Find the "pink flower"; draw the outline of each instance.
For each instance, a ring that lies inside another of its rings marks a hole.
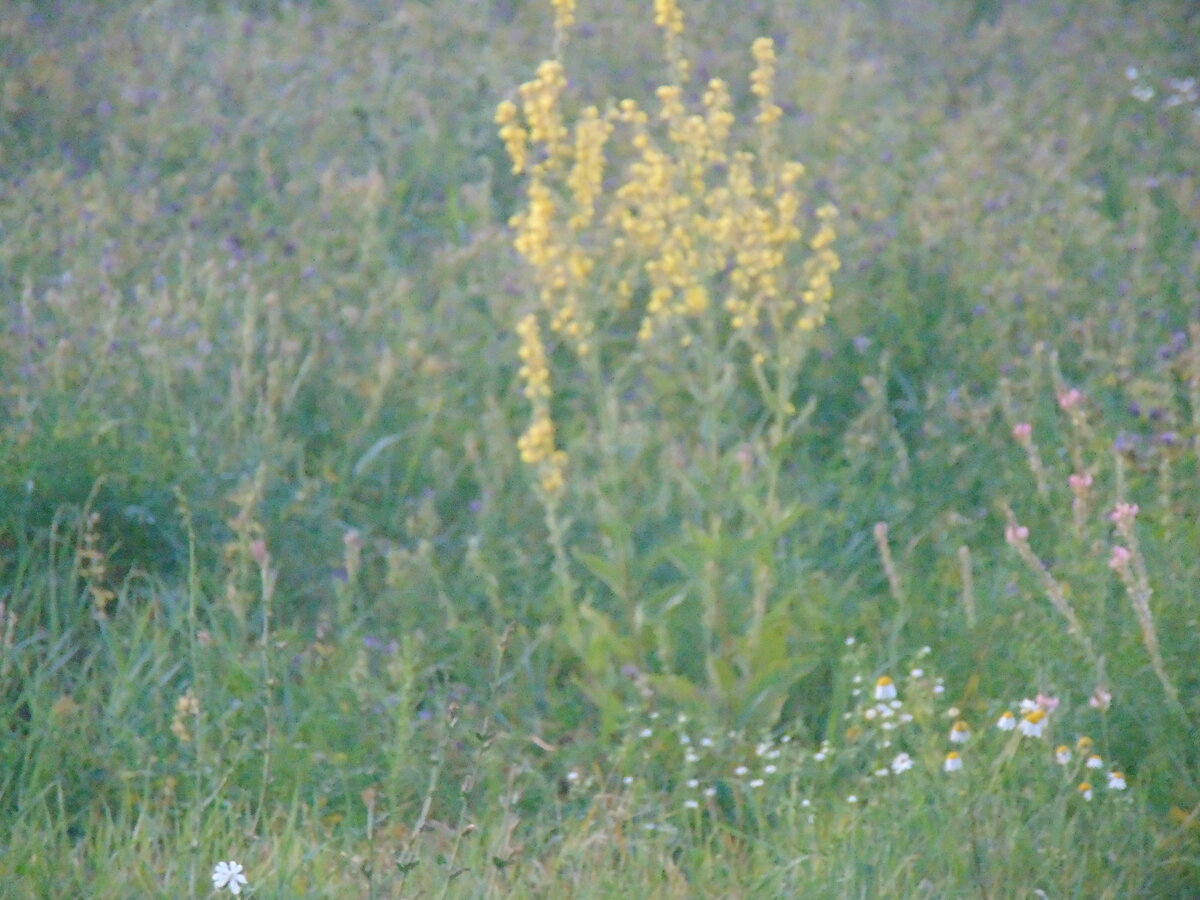
[[[1078,404],[1082,397],[1081,392],[1077,389],[1071,388],[1059,395],[1058,402],[1061,409],[1065,411],[1069,410]]]
[[[1048,713],[1053,712],[1059,704],[1059,698],[1038,693],[1035,699],[1037,706]]]
[[[1102,685],[1098,685],[1094,690],[1089,700],[1089,705],[1093,708],[1103,711],[1107,710],[1111,704],[1112,696],[1110,692]]]
[[[1021,422],[1014,425],[1012,429],[1012,435],[1018,442],[1024,444],[1028,443],[1031,438],[1032,432],[1032,427],[1030,423],[1026,422]]]
[[[1118,545],[1113,547],[1109,563],[1110,568],[1118,572],[1123,571],[1128,567],[1132,554],[1126,547]]]
[[[1005,530],[1005,539],[1011,545],[1016,545],[1028,541],[1029,532],[1027,527],[1020,525],[1009,525]]]
[[[1093,477],[1089,472],[1075,473],[1069,476],[1068,481],[1069,486],[1076,495],[1081,495],[1087,492],[1091,487],[1093,483]]]
[[[1138,505],[1129,503],[1122,502],[1117,504],[1110,515],[1110,520],[1119,527],[1127,527],[1132,524],[1139,510]]]

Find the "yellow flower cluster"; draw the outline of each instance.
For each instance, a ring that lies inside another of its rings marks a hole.
[[[809,243],[813,254],[805,261],[803,272],[806,279],[806,286],[801,296],[808,311],[797,320],[797,326],[803,330],[809,330],[823,324],[832,296],[832,274],[840,268],[840,260],[832,246],[836,236],[832,223],[837,215],[837,209],[829,203],[815,211],[820,224],[816,233]]]
[[[581,359],[590,357],[597,329],[624,310],[640,302],[637,335],[644,344],[665,333],[688,345],[697,319],[712,334],[711,311],[723,311],[727,326],[758,362],[770,358],[789,370],[803,352],[798,335],[823,323],[832,295],[832,275],[840,264],[833,249],[835,209],[822,206],[812,233],[803,228],[802,164],[778,160],[772,149],[782,112],[773,99],[776,65],[775,46],[768,37],[754,41],[750,92],[758,101],[759,150],[755,153],[735,145],[731,90],[717,78],[706,85],[698,108],[690,107],[683,82],[663,85],[656,90],[657,109],[647,113],[634,99],[619,100],[603,112],[593,105],[582,110],[569,125],[562,106],[567,81],[560,61],[542,62],[534,79],[518,88],[518,102],[501,102],[495,117],[515,172],[526,174],[526,205],[511,218],[515,247],[529,264],[548,327],[572,346]],[[683,19],[677,0],[654,0],[655,24],[665,32],[667,59],[681,76],[688,68],[679,50]],[[540,424],[527,434],[523,454],[542,460],[553,453],[553,430]],[[553,0],[557,18],[574,6]],[[532,339],[523,336],[523,353],[532,353]]]
[[[506,100],[499,104],[495,118],[496,124],[500,125],[499,134],[513,163],[512,174],[519,174],[524,171],[527,161],[528,132],[517,123],[518,109],[513,102]]]
[[[513,163],[513,173],[528,173],[527,207],[509,220],[516,233],[514,246],[532,267],[541,302],[551,314],[550,328],[568,338],[582,357],[589,352],[590,319],[581,312],[579,297],[595,265],[578,236],[592,224],[603,183],[606,143],[613,128],[611,121],[593,106],[583,111],[571,132],[563,121],[560,99],[566,84],[562,64],[554,60],[541,63],[534,79],[519,87],[520,107],[507,99],[499,105],[496,115],[500,136]],[[565,186],[572,200],[565,203],[555,192]],[[536,162],[530,163],[531,149],[536,147]]]
[[[575,20],[575,10],[576,4],[575,0],[550,0],[555,14],[555,31],[560,40],[567,29],[573,25]]]
[[[781,118],[783,110],[773,102],[773,88],[776,71],[776,61],[774,43],[770,38],[760,37],[752,43],[752,52],[756,65],[751,75],[751,92],[759,98],[760,110],[755,120],[760,126],[769,127]]]
[[[588,227],[593,222],[596,200],[600,195],[604,170],[604,147],[612,131],[612,123],[601,117],[596,107],[592,106],[584,110],[575,128],[575,136],[572,167],[567,177],[567,185],[575,202],[575,211],[569,222],[571,229],[578,231]]]
[[[561,145],[568,133],[559,108],[560,97],[566,86],[566,80],[562,64],[555,60],[547,60],[540,64],[533,80],[522,85],[519,90],[524,116],[528,124],[528,139],[533,143],[544,144],[549,160],[555,158],[562,150]]]
[[[552,395],[548,365],[537,316],[531,312],[523,318],[516,328],[520,343],[519,355],[522,362],[519,376],[524,385],[523,391],[533,408],[531,424],[518,440],[518,448],[522,462],[538,468],[539,484],[547,496],[553,498],[560,494],[565,484],[565,471],[568,460],[566,453],[555,447],[555,428],[550,412],[549,402]]]
[[[654,0],[654,17],[655,25],[671,35],[680,35],[684,28],[683,14],[676,0]]]

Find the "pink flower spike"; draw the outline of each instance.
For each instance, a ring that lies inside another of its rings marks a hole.
[[[1069,486],[1074,493],[1078,495],[1086,493],[1091,487],[1093,483],[1093,476],[1089,473],[1074,473],[1068,477],[1068,482]]]
[[[1122,502],[1117,504],[1110,515],[1110,520],[1119,527],[1123,527],[1132,524],[1139,511],[1138,505],[1129,503]]]
[[[1126,547],[1118,545],[1113,547],[1109,563],[1110,568],[1119,572],[1123,571],[1128,567],[1132,554]]]
[[[1015,440],[1023,444],[1027,443],[1031,439],[1032,431],[1032,425],[1027,422],[1021,422],[1014,425],[1012,429],[1012,434]]]
[[[1112,695],[1105,687],[1098,685],[1094,690],[1089,700],[1089,705],[1093,708],[1103,711],[1108,709],[1112,700]]]

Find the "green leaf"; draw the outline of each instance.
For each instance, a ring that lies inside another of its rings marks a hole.
[[[627,589],[627,581],[620,567],[612,561],[598,555],[577,551],[573,554],[577,561],[583,565],[589,572],[605,584],[619,597],[623,597]]]

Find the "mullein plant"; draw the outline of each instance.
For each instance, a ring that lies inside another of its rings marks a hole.
[[[795,515],[781,482],[782,457],[805,415],[794,403],[805,355],[829,310],[839,258],[834,248],[837,211],[831,204],[812,206],[801,187],[806,167],[780,153],[782,109],[775,100],[776,52],[771,38],[754,40],[749,89],[753,112],[752,128],[738,128],[732,87],[718,77],[696,86],[683,47],[684,15],[675,0],[655,0],[653,20],[662,33],[667,76],[650,108],[630,98],[574,109],[563,59],[575,10],[570,0],[555,0],[555,55],[496,109],[496,121],[515,174],[524,178],[525,202],[511,220],[515,248],[527,264],[536,300],[519,320],[521,381],[532,419],[517,443],[545,510],[568,635],[583,642],[576,610],[611,640],[613,632],[634,633],[619,661],[641,666],[652,656],[667,667],[681,649],[661,615],[674,600],[646,610],[645,546],[633,537],[639,522],[658,521],[656,532],[682,530],[696,552],[683,553],[687,594],[700,599],[683,631],[698,632],[705,677],[730,694],[747,686],[733,684],[755,656],[778,581],[772,550],[731,559],[720,548],[731,530],[746,544],[779,536]],[[581,597],[570,559],[579,559],[611,593],[624,621],[619,623]],[[569,497],[574,516],[595,527],[603,547],[600,553],[568,552],[567,520],[562,510]],[[636,461],[653,453],[671,466],[666,484],[639,486]],[[734,605],[725,595],[732,582],[751,597]],[[633,505],[652,493],[658,500],[653,512]],[[551,388],[552,380],[572,387],[560,397]]]

